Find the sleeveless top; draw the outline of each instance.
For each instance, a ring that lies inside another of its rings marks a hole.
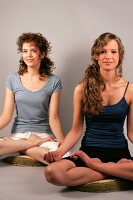
[[[82,146],[92,146],[96,147],[115,148],[124,148],[128,146],[128,144],[124,134],[124,124],[126,116],[127,116],[129,107],[125,99],[125,94],[128,87],[129,82],[128,82],[123,96],[121,100],[117,103],[113,105],[105,106],[103,106],[103,112],[101,112],[98,116],[92,117],[88,115],[90,114],[85,114],[85,119],[86,127],[85,134],[82,140]]]

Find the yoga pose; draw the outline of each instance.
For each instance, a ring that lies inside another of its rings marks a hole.
[[[43,138],[40,137],[35,134],[31,134],[28,138],[29,139],[22,138],[15,140],[13,139],[9,136],[5,136],[1,138],[0,139],[0,157],[1,159],[5,157],[5,156],[9,156],[12,152],[13,153],[20,151],[23,151],[34,147],[38,147],[43,144],[43,143],[48,141],[53,140],[50,136]]]
[[[128,142],[125,136],[124,127],[125,118],[127,117],[127,137],[133,144],[133,84],[124,79],[122,71],[122,63],[124,55],[124,48],[119,37],[111,33],[104,33],[95,40],[91,50],[92,65],[87,67],[84,78],[76,87],[74,91],[74,106],[73,123],[72,128],[65,138],[63,143],[62,143],[57,151],[47,153],[45,156],[46,160],[51,163],[44,171],[47,181],[55,185],[74,186],[105,179],[109,177],[118,177],[124,179],[133,180],[133,161],[128,148]],[[85,132],[81,142],[81,146],[79,150],[75,151],[70,157],[61,159],[63,155],[75,145],[81,137],[83,133],[83,123],[85,119],[86,127]]]
[[[24,150],[26,154],[43,162],[44,162],[44,154],[51,150],[56,150],[58,146],[63,140],[63,135],[59,115],[59,107],[60,95],[62,86],[60,78],[52,73],[54,68],[54,64],[48,56],[51,51],[51,47],[50,44],[42,34],[38,33],[24,33],[17,38],[18,51],[23,55],[20,59],[20,64],[18,72],[10,74],[7,78],[6,85],[6,92],[5,103],[4,107],[3,112],[0,117],[0,130],[4,128],[11,120],[13,115],[14,106],[16,110],[16,116],[14,120],[11,132],[11,139],[18,140],[17,145],[19,142],[24,143],[24,140],[20,140],[20,138],[28,139],[33,134],[35,134],[41,138],[43,138],[44,143],[39,146],[31,148],[31,145],[25,148],[19,147],[16,148],[15,141],[10,140],[6,139],[0,141],[4,146],[5,152],[1,150],[0,155],[7,153],[19,151]],[[7,147],[11,144],[11,149]]]

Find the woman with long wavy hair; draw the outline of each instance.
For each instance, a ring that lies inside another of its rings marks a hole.
[[[86,183],[105,179],[111,176],[129,180],[133,180],[133,161],[128,148],[128,142],[124,133],[124,122],[127,117],[127,137],[133,144],[133,84],[124,79],[122,71],[122,65],[124,54],[124,48],[120,38],[114,34],[106,32],[102,34],[95,40],[91,50],[92,65],[88,66],[85,72],[85,75],[83,79],[76,87],[74,91],[74,106],[73,123],[72,128],[66,137],[64,141],[57,151],[46,154],[45,159],[52,164],[46,167],[44,172],[47,181],[53,184],[58,185],[72,186],[85,184]],[[64,154],[76,144],[83,134],[83,125],[85,119],[86,127],[81,143],[80,149],[74,152],[71,156],[66,159],[61,159]]]

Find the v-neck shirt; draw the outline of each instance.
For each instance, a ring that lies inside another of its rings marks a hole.
[[[22,83],[19,75],[16,71],[16,73],[10,74],[7,78],[6,82],[6,86],[13,92],[14,96],[16,112],[16,116],[12,127],[11,133],[22,133],[30,131],[32,132],[45,133],[52,133],[51,130],[49,123],[49,110],[50,100],[53,93],[58,91],[62,89],[62,84],[60,78],[56,75],[52,74],[48,76],[48,80],[47,81],[42,88],[39,89],[35,91],[32,91],[26,88]]]

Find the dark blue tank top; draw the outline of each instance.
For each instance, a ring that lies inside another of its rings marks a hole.
[[[127,147],[127,141],[124,134],[124,125],[125,119],[127,115],[128,111],[128,105],[125,99],[125,93],[127,89],[128,85],[128,83],[122,99],[117,103],[113,105],[105,106],[103,106],[103,112],[100,113],[99,116],[91,117],[90,118],[89,114],[85,114],[85,118],[86,126],[85,134],[82,140],[82,146],[92,146],[97,147],[116,148],[120,148]]]

